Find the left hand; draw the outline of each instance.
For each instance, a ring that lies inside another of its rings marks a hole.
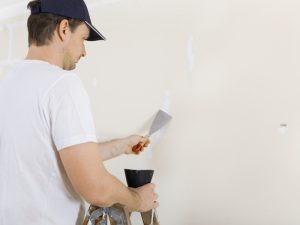
[[[125,138],[128,144],[126,145],[128,146],[125,151],[125,154],[138,154],[142,151],[143,151],[145,147],[147,147],[150,142],[149,138],[146,136],[134,135],[128,136],[130,137]]]

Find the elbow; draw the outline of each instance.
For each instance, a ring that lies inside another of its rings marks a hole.
[[[109,207],[116,203],[113,199],[111,195],[108,191],[101,191],[97,190],[99,191],[92,191],[84,197],[85,201],[92,205],[94,205],[100,207]]]

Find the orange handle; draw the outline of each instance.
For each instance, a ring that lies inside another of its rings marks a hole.
[[[132,150],[135,154],[139,154],[141,151],[143,147],[142,142],[139,142],[137,145],[133,146]]]
[[[142,151],[144,147],[147,147],[150,141],[148,140],[150,139],[146,140],[146,142],[140,142],[136,145],[132,147],[132,151],[136,154],[138,154]],[[146,137],[148,137],[147,135]]]

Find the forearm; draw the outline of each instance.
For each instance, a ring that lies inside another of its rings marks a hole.
[[[125,149],[131,147],[127,145],[125,139],[121,138],[122,139],[115,139],[113,140],[100,143],[98,143],[98,145],[102,160],[104,161],[118,156],[122,154],[127,150]]]
[[[148,137],[144,137],[137,135],[132,135],[127,137],[113,140],[105,142],[99,143],[98,144],[99,153],[100,153],[102,161],[104,161],[115,157],[125,153],[126,154],[138,154],[148,145],[149,141]],[[137,149],[136,146],[141,146]]]
[[[137,211],[139,208],[141,204],[141,199],[138,193],[133,189],[127,187],[115,177],[108,173],[107,173],[105,177],[101,180],[101,185],[98,186],[98,190],[95,190],[92,192],[102,195],[106,196],[105,197],[104,199],[95,197],[91,203],[91,204],[102,207],[108,207],[116,203],[122,204],[128,208],[133,211]]]

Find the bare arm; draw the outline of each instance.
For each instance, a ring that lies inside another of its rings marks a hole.
[[[138,189],[132,189],[127,187],[121,182],[107,171],[104,166],[101,157],[98,144],[96,143],[86,143],[72,146],[59,151],[59,154],[67,174],[74,188],[85,200],[91,204],[102,207],[107,207],[112,205],[115,203],[119,203],[126,206],[133,211],[145,211],[158,206],[155,202],[157,196],[154,192],[154,185],[152,184],[146,185]]]
[[[140,150],[143,150],[145,146],[146,148],[149,141],[148,137],[144,137],[137,135],[132,135],[125,138],[115,139],[110,141],[99,143],[98,144],[99,150],[103,161],[113,158],[122,154],[133,154],[132,149],[135,146],[140,143],[143,148]]]

